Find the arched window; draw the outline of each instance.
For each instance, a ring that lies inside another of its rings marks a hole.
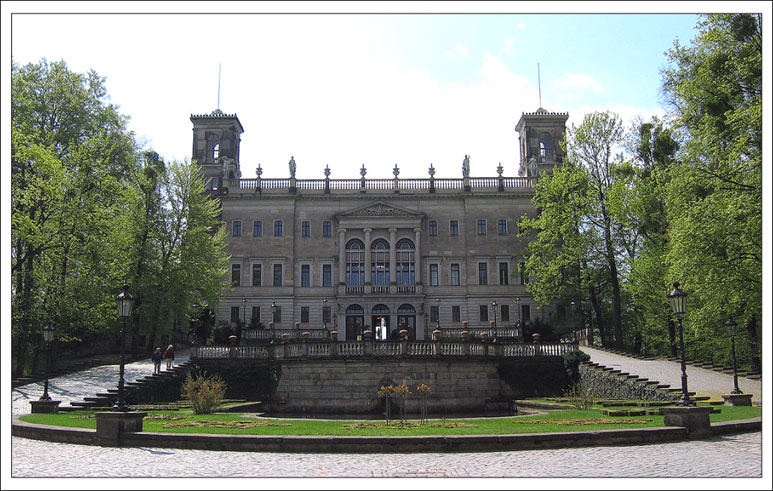
[[[414,243],[409,239],[405,238],[398,241],[396,245],[396,285],[415,285],[415,248]]]
[[[544,132],[540,139],[540,157],[551,157],[553,154],[553,144],[552,137],[549,132]]]
[[[386,240],[379,238],[372,241],[371,246],[371,278],[373,286],[388,286],[390,279],[389,244]]]
[[[355,304],[353,304],[348,307],[347,306],[346,313],[348,315],[354,315],[358,314],[360,315],[364,314],[364,310],[361,305]]]
[[[389,315],[390,312],[389,307],[383,304],[379,304],[375,306],[374,306],[372,310],[372,315],[377,316],[375,315],[384,316]]]
[[[365,245],[360,239],[350,239],[346,245],[346,286],[364,286],[364,281],[365,265],[364,261],[365,257]]]

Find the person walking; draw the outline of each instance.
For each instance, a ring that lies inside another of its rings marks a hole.
[[[166,367],[169,371],[172,367],[174,358],[174,345],[170,344],[164,353],[164,358],[166,361]]]
[[[163,358],[163,354],[158,346],[152,354],[151,358],[153,362],[154,366],[154,374],[160,374],[161,370],[161,362]]]

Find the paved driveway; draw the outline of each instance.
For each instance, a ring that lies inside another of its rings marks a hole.
[[[681,368],[680,363],[666,360],[641,360],[587,347],[581,346],[581,350],[590,355],[592,362],[617,369],[652,380],[656,380],[663,384],[668,384],[673,388],[681,388]],[[686,368],[688,391],[694,392],[698,395],[706,395],[716,400],[722,400],[721,395],[730,393],[733,388],[733,376],[706,369],[693,367],[688,365]],[[760,380],[754,380],[743,377],[738,377],[739,388],[742,392],[753,394],[752,402],[762,403],[762,384]]]

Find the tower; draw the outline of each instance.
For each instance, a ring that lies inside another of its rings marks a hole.
[[[526,177],[535,177],[544,172],[552,173],[553,166],[562,162],[564,155],[560,143],[565,137],[568,113],[561,113],[549,112],[541,107],[535,113],[523,113],[515,128],[519,135],[520,161],[518,175]]]
[[[236,114],[225,114],[219,108],[209,114],[191,115],[190,119],[193,124],[193,138],[192,159],[196,160],[201,169],[206,185],[206,190],[220,190],[227,186],[227,179],[241,179],[241,174],[239,162],[240,136],[244,130]]]

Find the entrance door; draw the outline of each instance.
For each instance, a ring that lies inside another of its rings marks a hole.
[[[379,304],[374,306],[371,312],[371,323],[374,339],[380,341],[387,340],[389,336],[390,316],[389,308],[383,304]]]
[[[352,304],[346,310],[346,340],[356,340],[362,337],[364,322],[364,310],[360,305]]]
[[[398,309],[397,324],[397,328],[395,331],[399,333],[400,330],[406,329],[408,332],[408,340],[416,340],[415,331],[416,321],[415,308],[409,304],[403,304]],[[397,336],[399,340],[399,334]]]

